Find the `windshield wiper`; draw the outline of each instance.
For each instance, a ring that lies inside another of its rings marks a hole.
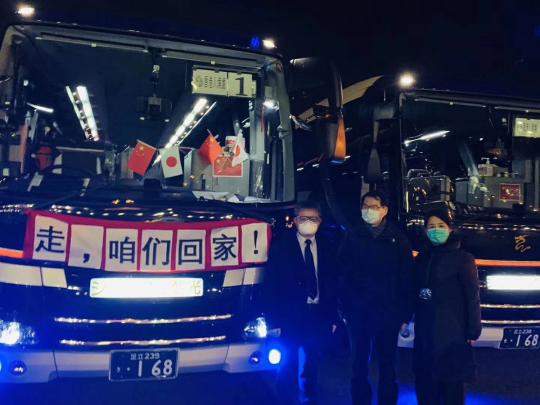
[[[274,225],[276,219],[272,217],[242,206],[238,206],[237,203],[233,203],[226,201],[205,198],[201,196],[197,200],[194,196],[192,200],[177,201],[179,202],[190,203],[202,202],[206,204],[227,208],[231,211],[241,214],[248,217],[258,219],[273,225]],[[31,208],[37,210],[49,207],[55,204],[66,202],[73,198],[82,197],[86,197],[91,193],[102,190],[111,189],[121,190],[123,188],[109,184],[105,184],[92,188],[84,188],[52,200],[48,200],[35,205]],[[157,199],[159,199],[159,194],[163,192],[168,193],[176,193],[187,192],[187,190],[173,190],[161,189],[158,194]],[[134,190],[125,189],[126,192],[133,192]],[[140,192],[145,190],[136,190]]]
[[[253,218],[259,219],[272,225],[276,224],[275,223],[275,218],[252,210],[253,209],[246,208],[242,206],[238,206],[237,203],[233,203],[226,201],[219,200],[213,199],[208,199],[201,196],[198,201],[216,205],[216,206],[225,207],[231,210],[246,216]]]
[[[73,198],[86,196],[88,191],[94,191],[106,188],[106,185],[101,185],[94,188],[89,188],[85,187],[76,191],[62,196],[52,200],[48,200],[41,203],[33,206],[32,209],[37,210],[49,207],[50,206],[68,201]]]
[[[129,192],[139,191],[145,194],[145,199],[149,195],[153,195],[157,193],[158,199],[160,193],[168,190],[166,190],[159,188],[158,189],[144,186],[141,190],[134,190],[132,188],[112,183],[105,183],[92,188],[84,186],[70,193],[61,196],[55,199],[45,201],[32,207],[35,209],[41,209],[56,204],[62,203],[73,198],[81,197],[88,197],[92,193],[102,190],[108,190],[106,189]],[[171,190],[168,192],[179,192],[176,190]]]
[[[504,209],[504,211],[499,209],[495,211],[488,211],[472,213],[462,213],[457,216],[461,218],[466,221],[473,221],[480,220],[489,221],[494,220],[499,221],[502,219],[516,219],[537,218],[538,213],[530,212],[519,212],[513,209]]]

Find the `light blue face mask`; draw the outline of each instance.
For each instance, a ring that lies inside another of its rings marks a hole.
[[[378,210],[372,209],[362,209],[361,211],[363,220],[367,223],[367,224],[372,225],[376,224],[380,222],[380,214]]]
[[[446,243],[449,237],[450,233],[451,232],[447,229],[443,228],[435,228],[427,230],[427,235],[432,244],[437,246]]]

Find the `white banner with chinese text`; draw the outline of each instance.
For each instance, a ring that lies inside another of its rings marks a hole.
[[[248,265],[266,263],[271,233],[270,226],[266,223],[252,219],[186,223],[154,223],[104,220],[30,210],[25,239],[24,258],[64,263],[74,267],[122,272],[144,272],[161,273],[184,271],[224,270],[244,267]]]

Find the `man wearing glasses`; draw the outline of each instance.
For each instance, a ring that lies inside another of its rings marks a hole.
[[[282,340],[287,347],[283,362],[278,372],[277,393],[281,404],[315,404],[317,400],[317,372],[322,349],[327,346],[334,331],[338,320],[336,297],[335,249],[327,238],[323,237],[318,231],[322,220],[320,207],[316,202],[307,201],[296,206],[294,219],[295,229],[278,236],[271,246],[265,276],[265,285],[267,289],[268,309],[267,317],[271,328],[280,328]],[[304,356],[299,356],[299,348],[303,352]]]
[[[372,350],[377,354],[379,370],[378,405],[396,405],[398,397],[398,386],[396,381],[395,362],[398,332],[405,333],[412,313],[413,294],[412,261],[412,250],[406,237],[388,218],[388,203],[385,195],[377,191],[371,191],[362,196],[361,224],[349,230],[340,248],[339,256],[340,276],[340,296],[344,316],[348,325],[353,345],[353,374],[351,384],[351,392],[354,405],[372,403],[372,392],[368,376]]]

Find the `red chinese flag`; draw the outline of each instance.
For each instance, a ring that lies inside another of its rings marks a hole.
[[[143,142],[138,140],[133,152],[128,162],[128,168],[139,175],[144,176],[149,166],[157,149]]]
[[[212,134],[209,134],[205,141],[201,146],[199,150],[199,154],[206,160],[211,164],[214,164],[214,162],[219,156],[223,154],[223,151],[221,146],[217,141]]]
[[[239,164],[235,166],[231,163],[236,159],[231,156],[219,156],[215,161],[213,165],[213,177],[243,177],[243,165]]]

